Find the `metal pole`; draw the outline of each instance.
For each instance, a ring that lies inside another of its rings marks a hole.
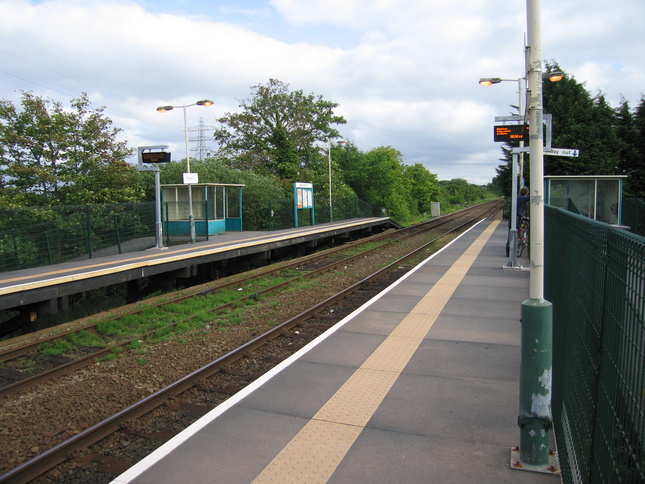
[[[518,108],[520,116],[524,116],[524,103],[526,94],[525,87],[526,77],[518,78],[518,85],[519,101]],[[524,154],[522,151],[519,155],[519,182],[520,188],[523,184],[524,177],[523,173],[524,163]],[[524,141],[520,141],[519,144],[520,147],[524,147]]]
[[[192,191],[192,187],[190,183],[188,183],[188,192],[189,214],[190,239],[190,243],[195,243],[196,239],[195,226],[195,222],[193,210]],[[187,173],[191,173],[190,170],[189,144],[188,139],[187,116],[187,105],[183,105],[184,123],[185,142],[186,150],[186,157]]]
[[[329,210],[330,222],[333,221],[332,195],[332,174],[331,151],[331,139],[329,139],[328,142],[329,143],[328,148],[328,169],[329,177]]]
[[[517,166],[518,154],[513,151],[512,158],[512,186],[511,209],[509,240],[509,259],[504,267],[507,268],[517,268],[521,267],[517,262],[517,198],[516,194],[518,190],[517,185]]]
[[[143,152],[147,150],[164,150],[168,148],[167,144],[157,146],[146,146],[138,148],[138,171],[154,171],[155,175],[155,240],[157,249],[163,249],[162,228],[161,196],[160,185],[160,168],[156,165],[148,167],[144,166],[142,156]]]
[[[154,171],[155,183],[155,231],[156,249],[163,249],[162,230],[161,210],[160,183],[160,171],[157,166],[157,170]]]
[[[552,336],[552,304],[544,300],[544,228],[543,125],[540,13],[540,0],[527,0],[527,15],[529,60],[528,65],[529,95],[528,111],[529,119],[529,150],[531,158],[530,239],[530,278],[529,299],[522,303],[522,316],[520,398],[518,423],[520,427],[520,446],[519,459],[522,469],[544,471],[549,464],[549,431],[551,426]]]
[[[530,299],[542,299],[544,292],[544,158],[542,87],[541,55],[540,34],[540,15],[539,0],[527,0],[528,14],[529,68],[528,76],[530,93],[528,110],[529,120],[529,151],[531,158],[531,191],[532,195],[530,207],[531,227],[531,257],[532,267],[530,283]]]

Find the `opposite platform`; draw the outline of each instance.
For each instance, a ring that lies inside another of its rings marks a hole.
[[[486,219],[262,378],[221,405],[118,478],[114,483],[206,483],[289,482],[374,483],[411,482],[462,483],[558,483],[560,478],[510,469],[510,448],[520,442],[517,424],[519,394],[521,302],[528,297],[528,272],[503,270],[507,226]]]
[[[391,228],[401,228],[398,224],[386,217],[374,217],[338,221],[304,227],[262,232],[227,232],[198,243],[178,245],[167,248],[155,248],[144,251],[110,255],[89,259],[85,258],[53,265],[0,273],[0,311],[14,312],[0,324],[0,336],[9,334],[25,325],[31,325],[36,322],[40,314],[53,314],[67,310],[77,301],[87,297],[88,292],[116,286],[126,290],[130,301],[137,300],[151,293],[177,285],[184,286],[184,280],[201,281],[209,281],[251,266],[258,261],[266,263],[294,254],[303,254],[311,248],[326,244],[333,246],[348,240],[376,234]]]

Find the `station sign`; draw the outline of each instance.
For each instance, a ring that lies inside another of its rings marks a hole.
[[[313,208],[313,184],[309,183],[297,182],[294,185],[296,203],[298,209],[309,209]]]
[[[580,151],[576,149],[553,148],[549,150],[545,150],[545,154],[556,156],[579,157],[580,155]]]
[[[198,173],[197,173],[191,172],[193,173],[183,173],[183,183],[186,184],[197,184],[198,182]]]
[[[528,141],[529,137],[529,124],[518,124],[514,125],[494,125],[494,142],[511,142]]]

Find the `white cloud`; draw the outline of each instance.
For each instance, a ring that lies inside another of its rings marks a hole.
[[[499,163],[499,146],[492,142],[493,115],[508,114],[510,104],[517,104],[517,87],[509,83],[485,89],[476,84],[480,77],[497,76],[511,79],[523,76],[523,50],[526,27],[525,6],[522,2],[383,0],[253,0],[240,5],[229,0],[158,1],[138,0],[15,0],[0,2],[0,86],[4,99],[19,100],[16,89],[28,90],[65,102],[86,90],[93,102],[109,107],[107,112],[132,146],[170,143],[176,160],[183,157],[183,118],[178,111],[161,115],[154,110],[159,104],[185,105],[207,97],[217,101],[212,108],[189,108],[189,124],[194,127],[202,116],[206,125],[215,125],[218,116],[237,109],[238,100],[250,97],[250,87],[276,78],[306,92],[312,92],[340,104],[339,112],[349,121],[340,131],[364,150],[388,144],[402,152],[406,163],[422,162],[441,179],[461,177],[480,183],[490,182]],[[594,94],[599,88],[615,103],[623,93],[635,106],[645,85],[645,43],[637,41],[645,11],[642,1],[617,0],[611,4],[597,0],[546,0],[542,2],[543,58],[555,60]]]

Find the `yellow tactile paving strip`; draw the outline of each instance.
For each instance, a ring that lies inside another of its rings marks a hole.
[[[271,482],[294,483],[324,483],[328,480],[353,444],[419,346],[499,223],[494,220],[437,283],[432,288],[363,364],[314,416],[253,482],[260,483]]]

